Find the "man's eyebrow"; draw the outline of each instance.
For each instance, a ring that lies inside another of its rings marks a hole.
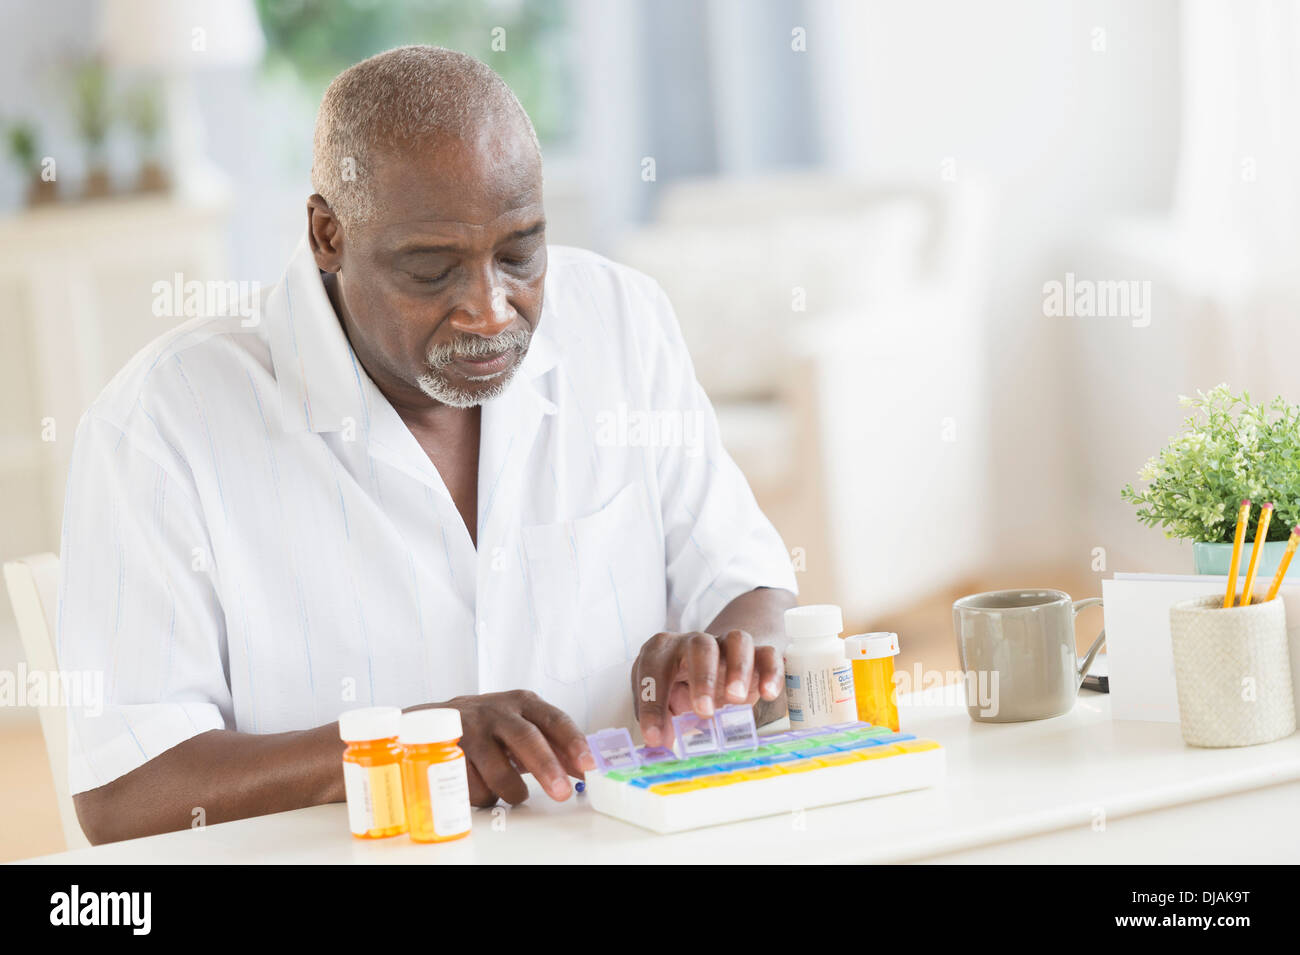
[[[507,237],[507,241],[511,241],[532,236],[542,232],[546,226],[546,219],[541,219],[530,226],[513,232]]]
[[[411,244],[399,247],[394,251],[399,255],[422,254],[432,254],[446,252],[456,252],[463,251],[463,246],[455,243],[449,243],[427,244],[417,240]],[[507,235],[503,241],[508,242],[530,237],[544,231],[546,224],[546,219],[541,219],[530,226],[516,230]]]

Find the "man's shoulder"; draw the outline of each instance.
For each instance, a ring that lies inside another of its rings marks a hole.
[[[630,290],[647,295],[655,295],[660,293],[659,283],[651,276],[631,266],[618,262],[592,250],[574,246],[550,245],[548,249],[548,271],[555,273],[565,291],[575,285],[586,286],[589,290],[604,291],[616,294],[620,291]]]
[[[257,326],[248,327],[240,316],[193,318],[163,333],[140,349],[114,376],[89,406],[85,416],[100,418],[125,431],[142,415],[149,415],[162,408],[174,407],[192,385],[192,377],[197,374],[208,380],[213,375],[227,380],[270,367],[270,355],[265,338]]]
[[[661,344],[665,335],[676,339],[676,321],[665,293],[657,280],[648,274],[588,249],[551,244],[548,248],[548,295],[558,296],[555,306],[567,333],[590,340],[593,328],[610,342],[641,349]]]

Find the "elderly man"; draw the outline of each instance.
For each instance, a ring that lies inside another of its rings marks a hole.
[[[306,236],[251,329],[237,317],[197,319],[166,334],[133,359],[85,414],[77,433],[65,515],[59,651],[64,668],[105,672],[105,710],[96,718],[72,713],[70,784],[88,838],[102,842],[344,799],[337,716],[358,705],[453,706],[461,712],[473,803],[525,800],[527,773],[557,801],[594,762],[583,735],[609,725],[639,725],[647,744],[670,742],[672,714],[747,701],[767,720],[782,713],[781,619],[796,590],[785,548],[725,451],[665,295],[652,279],[587,251],[546,245],[540,150],[530,120],[501,78],[477,60],[445,49],[406,46],[354,65],[329,86],[318,116]]]

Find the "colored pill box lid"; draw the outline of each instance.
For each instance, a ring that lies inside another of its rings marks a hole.
[[[587,736],[588,743],[599,769],[604,770],[632,769],[640,766],[640,759],[629,732],[626,728],[608,728]]]
[[[664,773],[655,775],[648,775],[632,779],[628,781],[629,785],[639,788],[648,788],[653,785],[682,780],[689,778],[685,773]]]
[[[640,747],[636,752],[642,765],[649,765],[678,759],[676,755],[672,750],[661,746],[656,747]]]
[[[784,752],[757,757],[757,761],[764,765],[785,763],[794,761],[805,758],[793,752]]]
[[[794,751],[812,744],[801,740],[791,740],[791,741],[780,743],[772,747],[776,752],[781,753]]]
[[[847,742],[859,738],[850,733],[837,733],[827,735],[818,739],[817,742],[824,745],[834,745]]]
[[[753,709],[747,705],[727,705],[716,712],[715,717],[721,751],[753,750],[759,745]]]
[[[678,749],[683,758],[719,752],[719,745],[716,724],[712,717],[700,717],[692,711],[673,717],[673,727]]]
[[[901,733],[893,733],[876,737],[875,739],[878,744],[889,744],[917,739],[914,734],[909,734]]]
[[[808,745],[794,751],[800,755],[806,757],[812,757],[831,754],[837,752],[833,747],[822,745]]]
[[[721,765],[704,765],[680,771],[682,775],[687,778],[695,778],[712,775],[723,772],[730,771],[730,767]]]

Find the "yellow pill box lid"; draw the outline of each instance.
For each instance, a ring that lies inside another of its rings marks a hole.
[[[875,659],[897,655],[899,651],[899,642],[897,633],[889,632],[874,632],[851,636],[845,639],[845,649],[846,657],[851,660]]]

